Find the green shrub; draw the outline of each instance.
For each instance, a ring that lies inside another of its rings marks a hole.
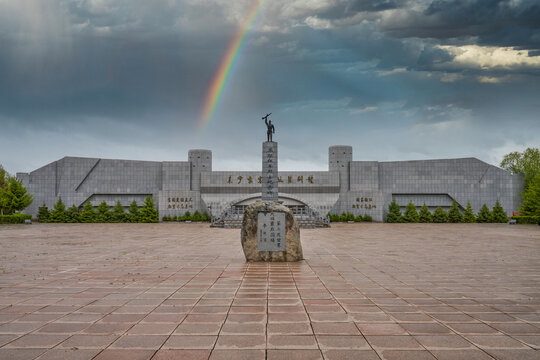
[[[58,200],[55,204],[53,209],[50,214],[49,218],[49,222],[56,223],[62,223],[66,222],[67,219],[66,208],[60,196]]]
[[[540,173],[532,178],[522,195],[523,202],[519,209],[520,213],[531,216],[537,216],[540,211]]]
[[[45,203],[40,207],[38,208],[37,221],[41,223],[45,223],[49,221],[49,216],[50,216],[48,208]]]
[[[96,213],[93,206],[90,201],[87,201],[84,205],[81,213],[79,218],[80,222],[85,223],[92,223],[96,221]]]
[[[337,214],[330,214],[330,221],[333,222],[339,222],[340,220],[340,216]]]
[[[439,206],[434,210],[433,217],[433,222],[436,223],[447,223],[448,221],[448,216],[446,212]]]
[[[535,216],[521,215],[519,216],[513,216],[512,219],[516,220],[516,223],[519,224],[540,224],[540,216]]]
[[[347,212],[346,215],[346,220],[347,222],[352,221],[353,223],[355,219],[354,214]]]
[[[424,203],[423,205],[420,209],[419,216],[419,222],[424,223],[429,223],[433,222],[433,220],[432,215],[424,201]]]
[[[118,200],[113,208],[111,213],[110,214],[110,221],[112,222],[119,223],[126,222],[127,220],[127,215],[125,212],[124,208],[120,202],[119,200]]]
[[[463,216],[463,221],[466,223],[472,223],[476,222],[476,217],[471,206],[470,201],[468,201]]]
[[[96,207],[97,212],[96,221],[102,223],[107,223],[111,221],[111,217],[109,209],[109,205],[104,201],[103,201]]]
[[[16,214],[8,215],[0,215],[0,224],[21,224],[25,222],[25,220],[31,220],[32,216],[28,214],[24,214],[14,213]]]
[[[497,223],[504,223],[508,222],[508,217],[503,208],[500,204],[500,203],[497,199],[495,206],[493,207],[492,214],[492,222]]]
[[[178,216],[175,216],[171,218],[171,221],[179,221],[179,218],[182,218]]]
[[[458,223],[463,222],[463,216],[459,208],[458,204],[454,199],[450,208],[448,212],[448,222],[453,223]]]
[[[191,221],[191,213],[188,211],[186,211],[183,216],[182,216],[180,221]]]
[[[401,212],[400,207],[396,202],[394,199],[389,205],[389,211],[387,215],[387,222],[390,223],[398,223],[403,221]]]
[[[363,218],[361,214],[360,214],[354,218],[354,221],[357,222],[362,222],[363,220]]]
[[[151,223],[158,222],[159,220],[159,216],[158,212],[154,207],[154,203],[151,196],[149,195],[148,195],[145,200],[143,206],[140,211],[140,215],[139,222]]]
[[[71,223],[76,223],[80,222],[80,215],[77,206],[73,205],[71,207],[67,209],[66,214],[66,222]]]
[[[371,216],[367,214],[365,214],[363,218],[363,221],[368,222],[372,222],[373,220]]]
[[[171,221],[171,218],[168,216],[163,216],[162,219],[163,222],[166,222]]]
[[[419,222],[419,217],[416,206],[410,201],[406,207],[405,212],[403,216],[403,220],[404,222],[413,223]]]
[[[489,210],[489,209],[485,203],[481,208],[477,216],[477,222],[480,223],[487,223],[492,222],[492,218],[491,213]]]
[[[210,218],[207,212],[205,211],[202,215],[201,220],[205,222],[211,221],[210,220]]]
[[[192,217],[192,221],[198,222],[202,220],[202,217],[199,211],[197,210],[196,210]]]
[[[140,215],[139,210],[139,208],[137,202],[134,200],[133,200],[128,209],[128,221],[132,223],[136,223],[139,222]]]

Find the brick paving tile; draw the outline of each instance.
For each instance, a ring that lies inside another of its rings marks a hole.
[[[423,350],[384,350],[379,352],[379,354],[382,360],[437,360],[430,352]]]
[[[267,350],[267,360],[323,360],[323,356],[320,350],[309,350],[305,349],[301,350],[275,350],[269,349],[271,350]]]
[[[510,335],[540,335],[540,328],[536,326],[530,324],[519,322],[521,323],[511,323],[505,322],[507,323],[490,323],[490,326],[500,331]]]
[[[271,323],[267,324],[267,334],[273,334],[294,335],[312,335],[313,331],[309,323]]]
[[[434,322],[435,320],[431,317],[425,314],[419,313],[392,313],[392,318],[393,318],[398,322]]]
[[[434,313],[429,315],[431,316],[431,317],[441,322],[446,323],[455,323],[478,322],[475,318],[466,314],[462,313]]]
[[[499,332],[492,327],[485,324],[469,323],[448,323],[446,325],[456,332],[462,334],[495,334]]]
[[[39,323],[33,322],[12,322],[10,323],[0,325],[0,334],[23,334],[28,333],[46,324],[39,321]]]
[[[133,335],[137,334],[138,335],[142,334],[155,335],[170,335],[177,326],[177,323],[139,323],[134,326],[128,330],[127,334]]]
[[[90,326],[92,323],[86,323],[66,322],[64,323],[57,322],[53,323],[50,323],[40,328],[36,333],[50,333],[69,334],[76,333]]]
[[[178,326],[178,327],[174,332],[174,334],[181,335],[218,335],[221,328],[221,323],[188,323],[184,322]]]
[[[51,348],[63,341],[70,336],[67,335],[35,334],[27,334],[8,344],[4,347],[11,348]]]
[[[276,313],[272,314],[268,314],[268,323],[299,322],[308,322],[309,324],[309,318],[307,314],[305,313],[294,313],[290,314],[286,313]]]
[[[466,349],[475,348],[472,344],[460,336],[453,334],[451,335],[417,335],[413,337],[428,350],[447,349]]]
[[[211,349],[213,348],[217,338],[217,336],[203,335],[171,335],[165,343],[162,348],[165,349]]]
[[[227,319],[227,322],[232,323],[261,323],[265,324],[266,322],[266,314],[229,314],[226,319]]]
[[[407,333],[401,326],[397,324],[387,323],[360,323],[356,322],[356,325],[363,335],[406,335]]]
[[[24,360],[33,359],[48,350],[46,348],[36,349],[18,349],[0,348],[0,359],[13,360]]]
[[[469,350],[435,350],[431,351],[434,356],[439,360],[492,360],[493,358],[486,353],[480,350],[471,349]]]
[[[246,350],[213,350],[210,357],[210,360],[265,360],[266,357],[265,350],[253,350],[250,349]]]
[[[1,334],[0,337],[0,347],[6,344],[19,337],[21,335],[19,334]]]
[[[239,334],[248,335],[252,334],[255,335],[261,334],[262,335],[266,334],[266,329],[265,324],[261,323],[239,323],[231,322],[227,321],[223,326],[220,333],[222,335],[241,335]]]
[[[423,349],[419,342],[412,336],[408,335],[404,336],[382,336],[376,335],[378,336],[367,336],[365,337],[367,341],[374,349],[379,350],[385,349],[404,350],[408,350]]]
[[[333,349],[354,350],[371,350],[370,346],[367,342],[364,337],[360,336],[345,336],[341,335],[333,336],[322,335],[318,335],[317,340],[319,347],[323,350]]]
[[[56,360],[60,359],[79,360],[89,360],[95,357],[100,351],[99,349],[52,349],[42,354],[44,355],[39,356],[38,360]]]
[[[512,337],[518,340],[535,349],[540,349],[540,335],[516,335]]]
[[[486,349],[485,351],[490,355],[498,360],[536,360],[540,359],[539,351],[535,350],[508,349]]]
[[[371,350],[324,350],[323,355],[325,360],[380,360],[380,358],[375,351]]]
[[[128,330],[128,329],[134,325],[131,323],[103,323],[97,322],[99,323],[95,323],[82,331],[83,333],[94,334],[121,334]]]
[[[422,334],[448,334],[452,332],[446,327],[436,323],[401,323],[400,325],[408,332],[413,335]]]
[[[227,314],[190,314],[185,317],[185,318],[183,322],[186,323],[223,323],[227,317]]]
[[[166,341],[167,337],[166,335],[124,335],[117,339],[109,348],[118,349],[156,349],[160,348],[162,344]]]
[[[63,348],[78,348],[82,349],[87,348],[105,348],[109,345],[119,337],[119,335],[82,335],[74,335],[67,339],[65,341],[58,345],[58,347]]]
[[[211,350],[158,350],[152,358],[152,360],[209,360]]]
[[[515,317],[510,316],[506,314],[498,313],[470,313],[469,315],[475,319],[486,322],[490,323],[491,322],[515,322],[519,320]]]
[[[340,323],[322,322],[317,323],[312,323],[314,333],[318,335],[360,335],[360,332],[354,323]]]
[[[217,340],[215,347],[217,349],[265,349],[266,343],[266,339],[265,335],[220,335]]]
[[[269,335],[267,341],[267,348],[270,349],[318,349],[317,341],[313,335]]]
[[[150,360],[155,353],[155,350],[140,350],[110,349],[105,349],[95,357],[92,360]]]
[[[348,314],[344,313],[310,313],[309,316],[311,322],[350,322],[352,317]]]
[[[513,337],[502,335],[466,335],[466,339],[474,344],[480,348],[486,348],[484,349],[493,348],[503,349],[505,348],[512,349],[529,348],[519,341],[512,338]]]

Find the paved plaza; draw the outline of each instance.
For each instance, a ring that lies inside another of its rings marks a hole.
[[[0,359],[157,359],[221,359],[248,360],[269,359],[416,359],[540,359],[540,227],[488,224],[337,224],[327,229],[306,229],[301,231],[305,260],[297,263],[246,263],[240,243],[240,229],[210,229],[207,224],[169,224],[44,224],[0,226]]]

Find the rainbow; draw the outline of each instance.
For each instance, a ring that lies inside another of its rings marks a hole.
[[[261,12],[265,0],[255,0],[249,11],[245,20],[239,27],[234,37],[227,47],[227,49],[213,78],[209,89],[205,97],[204,105],[202,111],[202,115],[199,121],[199,128],[202,132],[208,125],[219,104],[225,89],[229,81],[237,62],[240,53],[245,42],[246,36],[255,23]]]

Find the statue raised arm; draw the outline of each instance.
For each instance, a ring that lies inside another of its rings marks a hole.
[[[267,127],[267,141],[271,142],[272,140],[272,134],[275,133],[275,128],[270,119],[269,121],[268,118],[271,114],[272,113],[269,113],[264,116],[261,118],[265,120],[265,123]]]

